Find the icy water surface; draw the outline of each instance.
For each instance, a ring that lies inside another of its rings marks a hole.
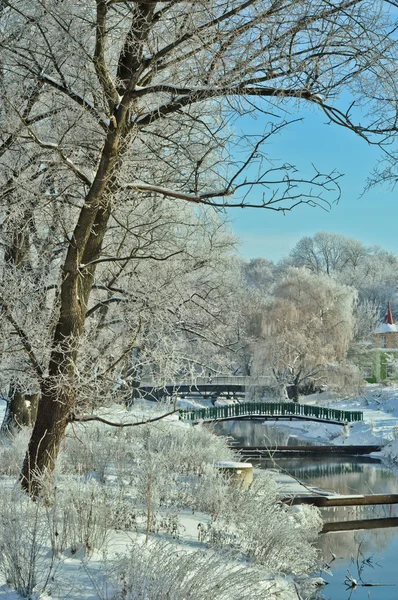
[[[323,534],[319,536],[318,545],[325,564],[330,566],[331,575],[324,571],[320,574],[328,583],[320,593],[319,600],[398,600],[398,527],[393,528],[347,531]],[[309,485],[344,494],[398,493],[398,476],[377,460],[366,457],[333,457],[317,460],[311,456],[294,459],[290,458],[268,461],[255,462],[255,466],[266,469],[279,467]],[[254,422],[229,421],[215,425],[216,432],[223,435],[229,435],[241,445],[304,445],[303,440],[291,435],[288,428]],[[325,522],[398,516],[398,505],[370,507],[343,507],[322,509],[322,514]],[[348,587],[345,583],[347,576],[365,584],[381,584],[383,585]]]

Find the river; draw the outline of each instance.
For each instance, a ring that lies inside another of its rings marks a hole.
[[[318,600],[396,600],[398,596],[398,527],[391,528],[347,531],[322,534],[318,539],[318,545],[323,562],[328,566],[320,574],[328,583],[320,593]],[[398,476],[378,460],[367,457],[333,457],[316,460],[312,456],[296,458],[279,458],[275,460],[251,461],[257,467],[264,469],[278,469],[289,472],[292,476],[309,485],[342,494],[371,493],[398,493]],[[255,421],[227,421],[213,425],[216,433],[229,436],[240,445],[252,446],[275,445],[307,445],[311,443],[294,435],[287,425],[270,425]],[[398,517],[398,505],[387,506],[343,507],[321,509],[323,519],[327,522],[386,517]],[[344,584],[349,574],[359,582],[383,585],[359,586],[353,589]]]

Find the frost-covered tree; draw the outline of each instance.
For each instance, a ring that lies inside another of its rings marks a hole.
[[[384,300],[387,294],[392,294],[392,288],[396,285],[397,257],[377,246],[367,247],[359,240],[340,234],[328,232],[318,232],[314,236],[302,238],[293,249],[289,256],[278,265],[279,271],[283,273],[289,266],[304,267],[317,274],[325,273],[334,277],[342,283],[355,287],[359,292],[361,300],[381,301],[384,309]]]
[[[333,274],[338,276],[345,272],[349,278],[351,272],[364,263],[369,253],[368,249],[363,245],[361,241],[339,234],[327,232],[320,232],[311,237],[303,237],[295,246],[290,254],[290,263],[296,267],[304,267],[317,274],[326,273],[328,276]]]
[[[276,275],[275,273],[276,269],[275,264],[265,258],[257,258],[249,261],[249,262],[242,265],[243,278],[248,288],[256,291],[262,294],[269,294],[272,287],[276,279]]]
[[[285,211],[301,203],[317,204],[333,200],[338,190],[335,172],[300,177],[292,165],[275,162],[265,154],[265,145],[286,126],[286,109],[294,111],[301,102],[314,106],[331,120],[376,143],[386,142],[395,131],[397,105],[393,86],[385,94],[385,82],[395,76],[394,2],[294,0],[126,1],[104,0],[65,3],[58,0],[10,0],[0,6],[1,88],[1,195],[3,222],[9,236],[27,215],[37,242],[31,247],[33,274],[25,267],[26,280],[12,268],[2,275],[2,319],[9,329],[7,352],[25,351],[40,395],[37,417],[22,475],[22,484],[34,494],[38,491],[31,474],[52,470],[66,426],[74,417],[85,370],[83,345],[89,326],[88,312],[99,302],[92,297],[107,276],[109,288],[100,300],[106,307],[123,302],[114,300],[113,278],[118,267],[130,260],[132,251],[136,260],[164,261],[178,251],[166,235],[147,251],[145,231],[156,231],[156,221],[150,221],[150,206],[164,196],[172,208],[187,203],[196,215],[198,207],[254,206]],[[234,120],[244,113],[262,117],[264,124],[257,136],[240,137],[233,131]],[[136,279],[132,268],[131,288],[138,296],[143,279]],[[141,331],[149,335],[138,319],[133,324],[130,340]],[[28,323],[34,313],[40,315],[32,332]],[[148,220],[143,232],[141,216],[146,206]],[[178,225],[169,235],[178,240]],[[108,370],[95,373],[106,379]],[[184,221],[180,227],[196,227]],[[335,100],[346,90],[341,102]]]
[[[291,268],[285,278],[275,288],[272,304],[263,316],[263,335],[256,348],[254,358],[255,369],[258,374],[272,374],[283,395],[288,385],[292,391],[293,397],[297,402],[300,386],[325,382],[328,363],[338,363],[344,359],[355,332],[355,317],[356,293],[354,289],[340,284],[326,275],[316,275],[304,268]]]
[[[289,266],[304,267],[317,274],[325,273],[333,277],[339,282],[353,287],[358,291],[359,303],[357,312],[358,316],[358,335],[363,337],[366,327],[365,319],[367,319],[369,334],[374,326],[375,318],[372,307],[376,308],[380,319],[383,315],[388,301],[392,304],[393,310],[398,311],[397,289],[397,277],[398,261],[397,257],[377,246],[367,247],[359,240],[339,234],[327,232],[320,232],[311,237],[303,237],[295,246],[289,256],[278,265],[279,271],[283,274]]]

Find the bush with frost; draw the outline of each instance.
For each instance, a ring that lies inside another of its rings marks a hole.
[[[4,431],[0,432],[0,474],[5,475],[18,475],[26,453],[31,433],[31,429],[27,427],[23,427],[19,429],[13,429],[9,432]]]
[[[109,531],[114,529],[131,531],[136,529],[137,507],[121,488],[102,485],[95,480],[74,480],[70,478],[62,482],[62,488],[56,490],[50,507],[48,511],[48,517],[55,546],[58,554],[68,548],[74,553],[78,548],[82,548],[87,556],[95,549],[100,549],[104,547]]]
[[[135,438],[145,450],[150,450],[153,454],[162,455],[171,464],[176,472],[183,474],[201,475],[206,466],[217,461],[223,461],[234,460],[235,454],[228,446],[225,438],[215,435],[205,427],[181,427],[171,423],[163,423],[157,427],[140,428]]]
[[[138,456],[148,452],[156,456],[162,457],[164,461],[169,463],[176,473],[188,475],[201,475],[207,466],[221,460],[234,460],[235,455],[232,449],[228,447],[226,439],[215,435],[208,428],[199,426],[195,427],[178,426],[174,423],[165,422],[138,428],[127,433],[130,439],[129,443],[134,449],[134,454]]]
[[[130,440],[134,447],[134,457],[130,469],[131,492],[136,498],[138,510],[145,522],[146,538],[151,533],[164,529],[161,524],[173,520],[173,535],[178,536],[178,509],[195,506],[195,497],[202,480],[215,475],[213,464],[216,460],[227,460],[235,457],[224,440],[203,428],[187,428],[168,423],[162,423],[155,426],[147,426],[134,433],[134,439]],[[170,532],[170,527],[165,528]]]
[[[70,430],[63,445],[60,459],[63,472],[81,474],[88,473],[96,475],[99,481],[105,481],[106,473],[114,472],[120,481],[129,483],[137,461],[147,453],[160,457],[177,473],[189,475],[201,475],[208,465],[220,460],[233,460],[235,455],[228,446],[224,438],[215,435],[204,427],[189,427],[179,426],[174,423],[161,423],[128,429],[116,429],[94,426],[80,426]]]
[[[167,543],[157,541],[144,546],[133,545],[129,554],[123,557],[107,568],[113,591],[108,600],[164,600],[168,598],[174,600],[265,600],[274,584],[265,580],[260,570],[243,565],[237,565],[225,560],[220,554],[210,551],[200,551],[190,552]]]
[[[83,425],[79,429],[77,434],[75,429],[68,430],[68,434],[63,443],[60,458],[60,470],[64,473],[68,473],[80,475],[89,474],[96,477],[101,482],[105,482],[105,477],[106,473],[118,458],[123,445],[117,431],[109,431],[104,427],[100,427],[96,425],[87,426]]]
[[[49,540],[49,534],[48,521],[46,509],[40,502],[34,503],[16,488],[8,488],[3,485],[0,489],[0,572],[9,586],[16,590],[24,598],[31,598],[34,593],[40,594],[53,576],[58,564],[56,557],[52,552],[48,552]]]
[[[201,535],[211,546],[229,548],[232,552],[241,554],[266,567],[269,571],[298,574],[306,572],[313,567],[317,559],[317,551],[312,545],[323,523],[317,510],[307,506],[301,511],[293,511],[278,500],[278,488],[273,477],[265,474],[255,479],[250,489],[244,490],[233,484],[225,485],[225,480],[219,477],[208,480],[208,490],[199,490],[198,497],[199,508],[212,514],[212,522],[202,530]]]
[[[121,493],[132,496],[135,502],[134,513],[144,523],[147,534],[164,530],[163,523],[173,522],[165,527],[167,531],[178,532],[178,509],[194,506],[196,491],[200,480],[215,470],[211,467],[215,461],[233,459],[234,455],[224,439],[216,436],[212,432],[200,427],[195,428],[178,426],[174,423],[157,423],[152,425],[122,430],[96,426],[84,427],[84,435],[77,427],[66,440],[63,446],[61,458],[61,470],[64,475],[68,473],[88,475],[105,484],[107,476],[114,475],[113,484],[119,487]],[[131,506],[127,505],[127,510],[118,510],[119,520],[123,521],[123,515],[128,514],[125,526],[136,524],[131,514]],[[83,531],[84,527],[76,529]]]

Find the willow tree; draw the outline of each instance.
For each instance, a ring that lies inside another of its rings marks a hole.
[[[342,284],[325,274],[317,275],[304,268],[290,268],[283,279],[275,285],[269,306],[262,313],[262,334],[254,348],[253,367],[256,375],[267,374],[274,378],[281,397],[287,398],[288,387],[294,400],[298,402],[300,389],[306,386],[310,388],[328,383],[328,370],[332,365],[337,375],[339,365],[343,364],[356,331],[355,311],[357,302],[357,294],[354,288]]]
[[[104,265],[132,258],[151,260],[168,258],[167,239],[156,247],[157,254],[146,254],[142,236],[137,236],[131,210],[123,217],[123,207],[164,198],[178,207],[187,202],[195,210],[202,205],[217,208],[253,206],[273,210],[289,210],[302,202],[313,205],[331,202],[338,194],[337,173],[298,176],[293,165],[279,164],[265,154],[265,146],[288,125],[285,115],[294,112],[301,103],[311,104],[331,121],[374,143],[386,142],[396,129],[394,2],[370,2],[366,0],[243,0],[153,1],[89,0],[85,2],[61,2],[57,0],[8,0],[0,5],[2,126],[1,165],[3,213],[5,226],[19,226],[26,205],[35,212],[36,234],[46,238],[55,290],[48,296],[48,283],[42,278],[31,284],[32,305],[44,303],[52,317],[42,325],[42,333],[33,335],[14,318],[13,304],[3,298],[2,313],[29,360],[40,391],[38,413],[22,474],[22,484],[35,495],[40,487],[33,475],[52,471],[67,424],[74,418],[79,389],[79,359],[98,278]],[[248,113],[259,117],[259,135],[238,135],[235,120]],[[39,355],[36,345],[48,339],[47,350]],[[121,235],[116,254],[114,244],[117,226]],[[35,254],[33,263],[38,264],[44,256]]]

